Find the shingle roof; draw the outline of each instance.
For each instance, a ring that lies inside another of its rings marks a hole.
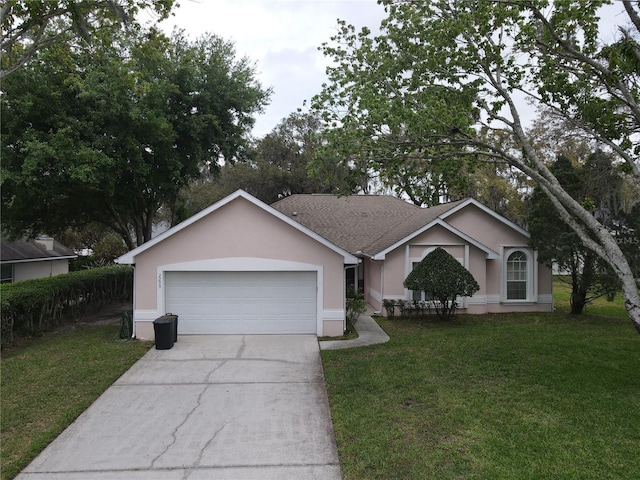
[[[75,258],[77,254],[57,241],[53,240],[53,250],[46,250],[45,247],[32,240],[19,239],[13,242],[7,242],[4,238],[0,238],[0,259],[3,263],[16,262],[22,262],[32,260],[40,260],[70,258]]]
[[[369,255],[374,255],[428,224],[439,216],[460,204],[463,200],[426,208],[419,207],[392,196],[378,195],[358,195],[344,196],[305,194],[295,194],[273,203],[273,208],[293,219],[342,248],[354,254],[359,252]]]

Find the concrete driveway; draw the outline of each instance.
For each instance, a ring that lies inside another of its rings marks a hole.
[[[182,336],[171,350],[151,350],[113,385],[18,476],[19,480],[67,480],[90,479],[118,480],[289,479],[342,479],[316,336]]]

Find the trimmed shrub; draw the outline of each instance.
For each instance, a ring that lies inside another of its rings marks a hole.
[[[442,248],[437,248],[426,256],[413,270],[404,281],[404,286],[410,290],[419,291],[424,291],[431,301],[437,315],[441,320],[447,320],[453,315],[457,307],[456,298],[460,296],[472,296],[480,287],[468,270],[461,265],[458,261]]]
[[[53,277],[30,280],[13,283],[0,284],[0,327],[3,344],[12,342],[15,335],[42,335],[48,328],[62,324],[63,317],[79,315],[91,310],[96,310],[106,303],[131,300],[133,288],[133,271],[132,267],[112,266],[79,271]]]
[[[392,299],[384,299],[383,302],[383,307],[385,308],[387,315],[387,317],[391,318],[395,317],[395,313],[397,304],[396,300]]]
[[[363,298],[363,295],[356,289],[352,286],[347,287],[346,312],[347,334],[353,331],[356,323],[360,315],[366,311],[366,303]]]

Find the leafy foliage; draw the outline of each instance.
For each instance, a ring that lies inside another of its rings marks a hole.
[[[438,247],[417,264],[404,281],[404,286],[411,290],[425,292],[434,303],[433,308],[440,319],[447,320],[453,315],[457,307],[456,298],[460,296],[472,296],[480,287],[470,272],[466,269],[452,256],[442,248]]]
[[[172,212],[180,191],[190,180],[199,177],[203,169],[216,170],[219,160],[231,162],[244,153],[254,114],[262,108],[269,95],[255,80],[253,67],[247,58],[237,60],[232,44],[210,34],[190,43],[180,31],[169,38],[152,30],[127,38],[121,38],[111,47],[73,49],[60,45],[40,51],[30,64],[7,78],[3,84],[2,156],[3,160],[3,225],[14,234],[47,232],[53,235],[69,227],[82,227],[91,222],[103,224],[119,234],[130,249],[150,239],[156,214],[163,205]]]
[[[284,119],[268,134],[255,142],[247,149],[246,156],[233,163],[228,163],[221,167],[220,174],[212,178],[205,178],[194,181],[183,192],[180,200],[184,205],[182,218],[192,215],[234,191],[242,189],[268,204],[272,203],[283,197],[295,194],[330,193],[337,191],[344,193],[353,192],[345,180],[347,171],[338,165],[331,168],[330,174],[321,175],[314,171],[313,157],[323,143],[321,119],[312,114],[295,112]]]
[[[572,290],[570,302],[572,314],[581,314],[585,306],[601,296],[613,297],[619,289],[619,283],[608,267],[592,252],[584,247],[577,234],[561,221],[547,196],[537,187],[531,197],[527,221],[530,234],[530,244],[538,250],[538,259],[551,267],[554,262],[563,271],[568,271]],[[573,197],[585,203],[593,203],[595,199],[599,202],[607,200],[596,193],[601,187],[589,173],[587,166],[576,168],[567,157],[560,156],[550,169],[563,186]],[[598,152],[590,157],[592,164],[594,156],[601,157],[604,153]]]
[[[346,294],[346,322],[347,326],[346,333],[350,333],[354,331],[355,325],[360,315],[366,311],[366,303],[362,294],[362,293],[352,286],[348,286]]]
[[[71,44],[78,40],[83,40],[88,42],[108,44],[114,34],[124,26],[130,29],[138,28],[135,17],[142,10],[150,10],[160,19],[167,18],[173,6],[175,0],[81,0],[69,1],[51,0],[41,1],[12,0],[4,2],[0,10],[0,23],[3,32],[0,46],[2,51],[1,59],[0,80],[25,65],[39,49],[55,44]]]
[[[395,316],[396,311],[397,303],[395,299],[384,299],[383,302],[383,306],[385,309],[388,318],[394,318]]]
[[[640,297],[631,267],[614,237],[590,211],[563,189],[526,132],[520,107],[523,98],[536,107],[546,107],[578,128],[582,135],[601,143],[616,154],[635,185],[640,185],[637,134],[640,129],[640,74],[634,67],[640,54],[637,37],[640,27],[640,13],[637,2],[620,2],[630,23],[620,27],[618,37],[613,42],[600,38],[598,28],[599,10],[607,0],[551,2],[545,0],[500,2],[381,0],[388,14],[376,37],[366,28],[359,32],[345,22],[323,51],[333,62],[328,69],[329,81],[313,102],[329,128],[327,149],[348,164],[367,172],[377,165],[402,174],[407,157],[414,160],[433,186],[444,178],[455,182],[461,177],[457,164],[462,161],[503,161],[531,179],[548,195],[563,222],[570,226],[585,246],[611,267],[622,285],[630,318],[640,333]],[[509,141],[497,143],[489,132],[502,136]]]
[[[65,315],[76,315],[99,307],[105,303],[117,300],[131,300],[133,291],[133,269],[129,267],[113,266],[79,271],[53,277],[36,279],[13,283],[0,284],[0,309],[1,335],[3,343],[13,342],[14,334],[31,335],[41,335],[49,328],[60,324]]]

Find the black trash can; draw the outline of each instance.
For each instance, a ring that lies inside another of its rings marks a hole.
[[[166,315],[153,320],[154,327],[156,350],[162,350],[171,349],[174,345],[177,330],[176,323],[176,316],[171,315],[171,316]]]
[[[178,315],[175,315],[171,313],[167,313],[162,317],[159,318],[164,318],[168,317],[174,319],[174,342],[178,342]]]

